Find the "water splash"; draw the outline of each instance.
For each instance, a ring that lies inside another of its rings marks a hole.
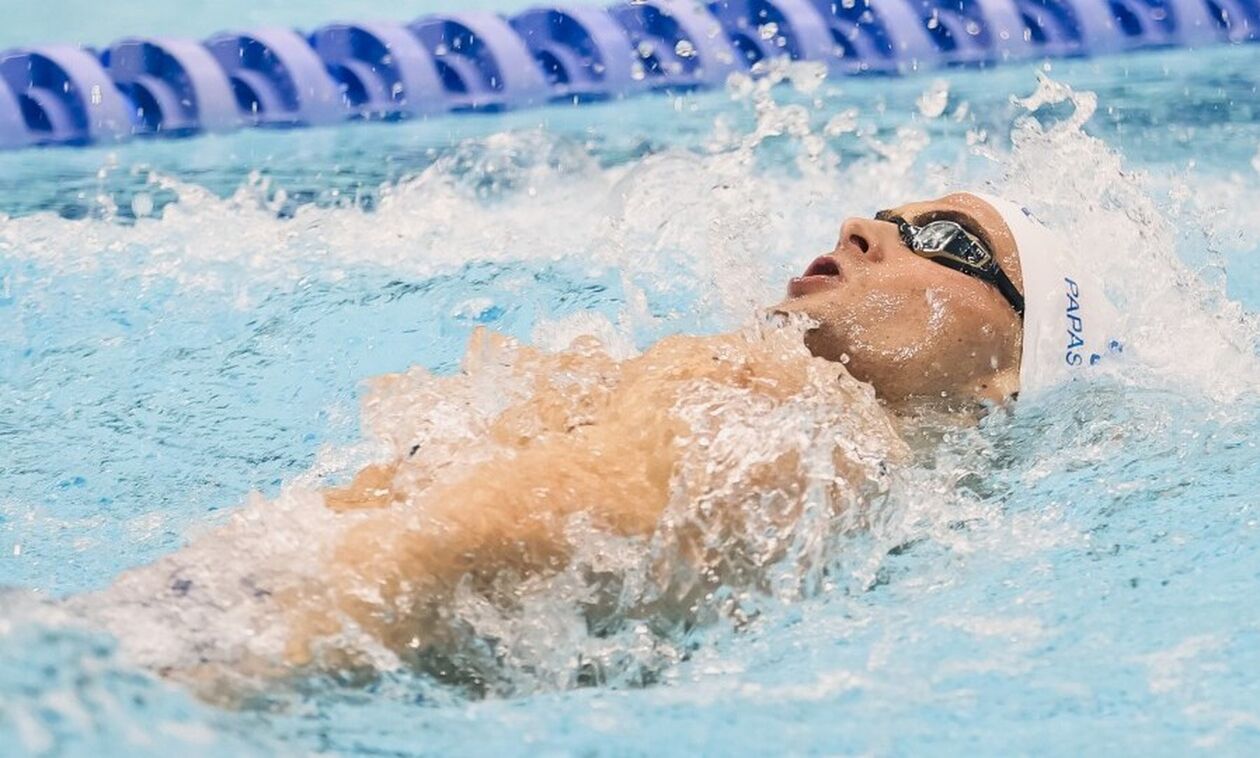
[[[886,619],[871,607],[880,592],[895,591],[931,605],[933,588],[955,582],[972,560],[1049,564],[1058,550],[1092,550],[1105,518],[1082,505],[1078,493],[1088,477],[1107,481],[1107,518],[1143,496],[1177,486],[1169,472],[1133,474],[1139,456],[1168,462],[1189,455],[1194,413],[1216,425],[1220,450],[1247,452],[1234,423],[1246,429],[1246,411],[1210,402],[1237,398],[1254,385],[1256,319],[1222,293],[1237,263],[1226,256],[1258,244],[1245,220],[1256,191],[1247,179],[1136,173],[1121,154],[1089,133],[1096,99],[1044,78],[1033,95],[1012,106],[1019,120],[957,107],[957,118],[887,125],[874,97],[860,106],[810,86],[788,92],[750,81],[733,81],[734,109],[712,126],[703,149],[654,147],[628,161],[603,161],[596,147],[548,131],[520,130],[469,141],[416,175],[378,188],[371,203],[304,204],[261,174],[224,199],[188,179],[153,175],[152,197],[172,198],[121,224],[118,210],[137,205],[103,197],[97,211],[78,221],[47,214],[0,219],[0,256],[39,268],[5,273],[12,291],[29,291],[41,278],[98,272],[103,280],[135,279],[248,311],[273,293],[375,270],[422,280],[477,260],[520,265],[519,290],[538,286],[531,267],[559,259],[583,270],[616,269],[629,303],[620,314],[547,319],[532,328],[539,344],[556,350],[589,333],[629,357],[662,332],[731,329],[754,307],[775,300],[783,275],[831,244],[840,218],[912,198],[983,184],[1027,202],[1094,256],[1129,315],[1141,359],[1125,380],[996,415],[978,429],[928,424],[904,431],[921,455],[891,483],[889,497],[860,532],[831,540],[803,530],[789,543],[796,570],[768,570],[764,587],[721,587],[710,601],[719,620],[706,629],[678,630],[633,623],[592,631],[583,610],[599,593],[587,575],[644,576],[643,552],[677,550],[678,532],[695,527],[695,501],[672,502],[671,521],[650,546],[611,538],[579,520],[573,524],[576,569],[524,587],[518,612],[508,615],[466,590],[453,603],[478,638],[499,640],[485,665],[505,681],[499,692],[535,692],[598,683],[628,687],[662,680],[718,682],[736,665],[724,646],[763,641],[793,624],[811,592],[845,609],[845,634]],[[146,579],[124,579],[93,615],[123,632],[129,660],[156,668],[279,654],[278,619],[258,593],[281,573],[312,576],[344,527],[318,501],[312,490],[358,466],[424,440],[466,440],[523,388],[488,366],[462,395],[438,391],[426,371],[409,376],[403,389],[367,408],[362,443],[323,449],[316,464],[275,499],[253,498],[206,547],[165,559]],[[841,422],[821,409],[768,409],[714,392],[695,394],[692,421],[730,454],[759,435],[781,446],[812,445],[807,436]],[[1035,623],[962,623],[953,608],[940,626],[964,637],[1014,633],[1025,647],[1040,634]],[[876,685],[837,674],[812,690],[806,681],[763,690],[804,698]],[[1181,262],[1200,239],[1222,254],[1205,259],[1221,276],[1208,282]],[[893,648],[893,640],[871,647],[871,663],[891,681],[912,681],[914,673],[877,654]],[[380,672],[399,665],[396,653],[353,639]],[[725,404],[733,416],[728,439],[701,411],[706,403]],[[442,690],[387,677],[398,683],[398,696],[441,697]],[[752,465],[769,450],[753,444],[748,457],[727,456],[735,467]],[[956,123],[971,134],[969,147],[940,135]],[[697,458],[687,476],[711,476]],[[825,462],[811,459],[810,470],[825,478]],[[4,336],[25,348],[33,336]],[[703,687],[676,697],[704,697]]]
[[[998,191],[1035,209],[1039,216],[1069,237],[1075,255],[1104,282],[1109,296],[1125,315],[1124,331],[1139,357],[1123,369],[1135,384],[1173,386],[1191,381],[1196,388],[1224,401],[1251,393],[1260,370],[1256,357],[1257,336],[1254,320],[1224,297],[1223,287],[1210,287],[1178,257],[1178,227],[1203,228],[1204,217],[1187,214],[1175,219],[1155,201],[1156,187],[1146,175],[1127,167],[1121,155],[1083,130],[1098,108],[1094,93],[1080,93],[1043,75],[1034,94],[1017,102],[1028,114],[1016,120],[1011,134],[1012,149],[1004,164]],[[1038,115],[1058,105],[1069,109],[1062,118]]]

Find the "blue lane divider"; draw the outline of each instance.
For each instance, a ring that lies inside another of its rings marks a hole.
[[[1081,17],[1071,2],[1061,2],[1053,0],[1017,0],[1016,7],[1027,30],[1025,36],[1035,54],[1051,57],[1071,57],[1084,55],[1088,48],[1083,35]]]
[[[341,89],[345,107],[353,114],[362,118],[388,119],[429,115],[446,110],[445,93],[433,57],[402,24],[382,23],[334,24],[322,28],[310,36],[311,44]]]
[[[127,39],[116,43],[100,57],[107,72],[134,107],[133,132],[139,134],[163,134],[180,135],[203,131],[226,131],[242,125],[226,72],[218,66],[207,48],[193,41],[174,39]]]
[[[834,45],[833,56],[828,61],[830,68],[847,74],[864,73],[907,73],[937,66],[941,63],[939,53],[924,29],[920,16],[910,4],[905,2],[882,3],[873,7],[860,2],[848,3],[831,0],[812,0],[812,4],[823,16]]]
[[[636,0],[631,3],[613,8],[611,12],[626,30],[634,47],[637,59],[632,62],[632,76],[645,79],[652,88],[665,90],[683,90],[723,84],[730,73],[746,69],[740,54],[731,43],[719,20],[691,0]]]
[[[90,142],[124,138],[132,132],[131,107],[94,55],[84,49],[67,45],[51,45],[6,53],[0,60],[0,77],[15,96],[27,131],[27,141],[32,144],[85,144]]]
[[[944,61],[953,64],[975,64],[993,60],[1000,61],[1026,57],[1030,46],[1025,37],[1026,27],[1019,15],[1017,8],[1010,0],[963,0],[937,5],[920,0],[918,10],[923,26]]]
[[[1260,41],[1260,0],[637,0],[626,0],[612,7],[541,6],[508,17],[488,12],[460,12],[423,17],[410,22],[332,23],[307,34],[283,27],[224,33],[204,41],[164,38],[120,40],[101,53],[67,44],[0,52],[0,149],[113,142],[136,137],[181,136],[239,128],[317,126],[356,120],[396,120],[459,111],[494,111],[558,102],[578,103],[624,97],[650,90],[678,92],[722,85],[732,72],[759,73],[764,62],[779,57],[825,63],[834,74],[903,74],[944,66],[985,66],[1014,60],[1097,55],[1152,48]]]
[[[12,149],[32,145],[32,137],[23,113],[19,99],[9,87],[0,85],[0,149]]]
[[[544,77],[525,42],[503,18],[494,13],[474,11],[419,19],[408,27],[433,57],[446,92],[449,105],[454,110],[495,110],[539,104],[547,101],[551,94]]]
[[[1256,31],[1260,23],[1260,4],[1250,0],[1212,0],[1207,3],[1210,19],[1220,29],[1227,40],[1231,42],[1242,42],[1256,39],[1260,34]]]
[[[738,52],[741,62],[749,67],[763,60],[784,56],[797,60],[826,61],[834,55],[835,44],[823,16],[806,0],[780,0],[772,3],[761,0],[718,0],[709,4],[709,9],[721,24],[729,41]]]
[[[289,29],[270,28],[244,33],[228,33],[211,38],[205,45],[228,76],[241,116],[247,123],[259,126],[310,126],[336,123],[348,117],[342,93],[324,63],[301,35]]]
[[[645,76],[634,76],[636,54],[627,31],[602,9],[590,7],[566,7],[562,8],[539,8],[526,11],[510,19],[511,26],[521,37],[542,70],[555,100],[589,101],[627,95],[645,89]]]

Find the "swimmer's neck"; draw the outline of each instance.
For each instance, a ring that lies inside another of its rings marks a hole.
[[[1009,408],[1017,396],[1019,388],[1018,369],[999,372],[978,381],[958,392],[942,392],[937,395],[919,395],[889,398],[880,394],[878,386],[874,388],[882,406],[893,417],[907,419],[927,417],[940,418],[952,416],[964,424],[974,424],[995,410]]]

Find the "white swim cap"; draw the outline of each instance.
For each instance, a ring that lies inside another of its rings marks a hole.
[[[1120,314],[1105,294],[1101,279],[1090,266],[1089,256],[1097,252],[1074,250],[1065,239],[1036,218],[1028,209],[1004,199],[983,193],[970,192],[994,208],[1002,217],[1015,240],[1022,269],[1025,301],[1024,327],[1020,379],[1020,393],[1027,395],[1090,372],[1091,368],[1114,363],[1125,348],[1119,337]]]

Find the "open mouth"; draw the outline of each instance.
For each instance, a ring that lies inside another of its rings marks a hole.
[[[788,297],[800,297],[834,287],[839,286],[843,279],[843,274],[837,261],[831,255],[823,255],[812,261],[801,276],[792,278],[788,284]]]

